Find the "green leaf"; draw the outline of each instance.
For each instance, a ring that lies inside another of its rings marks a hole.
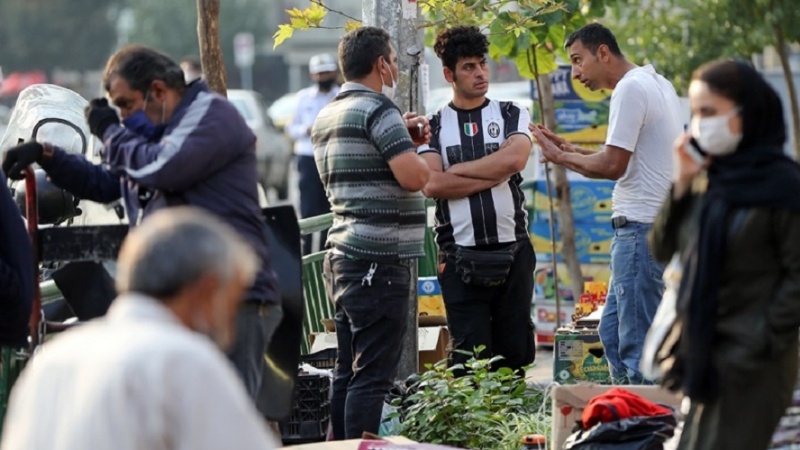
[[[348,20],[345,24],[345,32],[349,32],[361,27],[362,23],[361,22],[352,20]]]
[[[310,5],[304,12],[307,19],[309,23],[312,27],[318,27],[321,23],[328,11],[319,4],[315,2]]]
[[[294,28],[292,26],[285,24],[280,24],[277,32],[273,36],[274,43],[273,48],[274,49],[276,48],[293,35]]]
[[[549,51],[542,46],[538,46],[533,49],[529,47],[530,51],[523,52],[519,51],[515,60],[519,73],[523,77],[529,79],[535,79],[537,74],[534,71],[534,51],[536,56],[536,66],[538,69],[538,75],[544,75],[557,70],[557,65],[554,53]]]
[[[489,48],[489,57],[495,60],[499,60],[502,57],[510,56],[514,49],[516,41],[515,37],[511,34],[507,32],[501,22],[495,19],[490,26],[490,32],[488,37],[490,45]]]

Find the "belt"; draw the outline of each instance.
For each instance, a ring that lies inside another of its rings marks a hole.
[[[613,229],[617,229],[622,228],[628,225],[629,224],[631,224],[640,223],[628,220],[627,217],[623,216],[618,216],[611,219],[611,224]]]

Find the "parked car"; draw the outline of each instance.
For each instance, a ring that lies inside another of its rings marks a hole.
[[[285,94],[273,102],[268,109],[268,114],[278,129],[284,131],[286,126],[288,125],[297,109],[297,99],[295,91]]]
[[[288,185],[292,151],[290,142],[286,137],[275,125],[268,115],[266,105],[261,95],[254,91],[233,89],[228,91],[228,99],[237,109],[257,137],[256,150],[258,165],[259,180],[263,188],[268,192],[270,188],[275,190],[279,199],[286,199],[288,195]]]

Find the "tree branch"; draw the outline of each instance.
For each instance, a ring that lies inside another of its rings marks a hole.
[[[361,23],[362,20],[351,16],[341,11],[331,8],[326,5],[320,0],[310,0],[310,2],[316,4],[330,12],[332,12],[351,20]],[[337,29],[335,28],[327,28],[330,29]],[[319,28],[325,28],[323,27],[316,27]]]

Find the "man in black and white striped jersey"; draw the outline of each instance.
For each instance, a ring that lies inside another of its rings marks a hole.
[[[535,360],[535,346],[530,312],[535,255],[529,239],[520,172],[527,163],[531,147],[529,128],[530,116],[528,110],[511,102],[486,99],[489,75],[486,59],[488,41],[477,27],[458,26],[438,34],[434,48],[443,64],[444,77],[453,87],[453,101],[429,117],[432,134],[430,144],[419,147],[418,152],[431,168],[430,179],[423,191],[426,196],[436,199],[436,232],[440,255],[439,276],[454,350],[472,351],[478,346],[486,346],[480,357],[501,355],[505,358],[495,366],[519,369]],[[450,357],[451,365],[465,362],[470,356],[453,351]]]

